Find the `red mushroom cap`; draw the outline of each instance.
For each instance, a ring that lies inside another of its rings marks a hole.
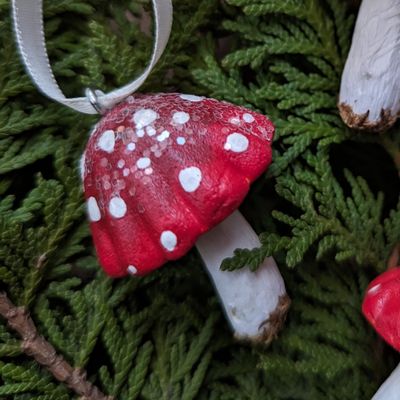
[[[400,352],[400,267],[390,269],[380,275],[369,284],[363,303],[362,308],[363,313],[367,319],[379,334],[392,346]]]
[[[95,127],[83,156],[81,166],[90,224],[96,249],[102,266],[110,276],[122,276],[128,273],[143,275],[159,267],[167,261],[180,258],[193,246],[198,237],[230,215],[240,204],[248,192],[250,184],[267,168],[271,161],[271,143],[274,131],[273,125],[265,116],[225,102],[191,95],[169,94],[134,95],[107,113]]]

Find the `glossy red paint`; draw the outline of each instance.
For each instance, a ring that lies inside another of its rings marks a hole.
[[[380,275],[369,284],[364,299],[362,307],[363,314],[381,336],[392,346],[400,352],[400,267],[396,267],[388,270]]]
[[[170,94],[132,95],[106,114],[94,128],[82,159],[81,169],[91,228],[97,253],[103,268],[111,276],[125,276],[128,272],[143,276],[168,261],[180,258],[195,244],[197,238],[231,214],[240,204],[248,192],[250,184],[267,168],[271,161],[271,145],[275,127],[264,115],[224,102],[190,95]]]

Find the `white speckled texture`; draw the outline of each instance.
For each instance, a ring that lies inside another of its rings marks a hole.
[[[245,108],[212,99],[174,93],[160,93],[148,95],[137,94],[128,101],[122,102],[103,116],[97,127],[97,132],[91,136],[85,152],[85,173],[83,179],[86,199],[95,197],[102,219],[90,223],[101,265],[111,277],[128,275],[128,265],[137,268],[137,276],[142,276],[170,261],[180,258],[192,248],[199,236],[219,223],[236,209],[248,192],[250,185],[266,168],[271,160],[271,144],[274,132],[273,124],[266,117]],[[107,130],[106,138],[101,139]],[[98,145],[101,140],[103,148]]]

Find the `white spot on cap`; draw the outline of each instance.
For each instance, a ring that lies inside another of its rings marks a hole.
[[[145,169],[149,167],[151,163],[151,160],[147,157],[141,157],[143,158],[139,158],[136,164],[139,169]]]
[[[134,151],[136,147],[135,143],[132,142],[127,145],[127,150],[132,151]]]
[[[120,159],[117,164],[118,168],[120,168],[120,169],[124,167],[125,163],[126,162],[122,159]]]
[[[84,152],[80,160],[80,168],[81,178],[83,182],[85,175],[85,154]]]
[[[137,136],[141,138],[142,137],[144,137],[145,133],[144,129],[138,129],[136,132]]]
[[[203,100],[205,98],[199,96],[188,94],[181,94],[180,97],[181,99],[193,102],[198,102]]]
[[[186,139],[183,137],[178,137],[176,140],[177,144],[182,145],[184,145],[186,143]]]
[[[149,127],[146,127],[146,132],[148,136],[154,136],[156,134],[156,130],[151,126],[147,126]]]
[[[253,114],[252,116],[250,113],[244,113],[242,117],[243,119],[246,123],[250,123],[254,122],[255,118],[254,120]]]
[[[115,144],[115,135],[113,130],[105,130],[101,135],[98,141],[98,144],[99,148],[109,153],[113,152]]]
[[[136,111],[133,116],[133,121],[135,122],[137,129],[141,129],[149,125],[155,121],[159,116],[154,110],[150,109],[141,109],[137,111]]]
[[[177,124],[184,124],[189,121],[190,117],[190,116],[188,113],[184,112],[175,112],[172,117],[173,122]]]
[[[198,188],[201,182],[202,178],[202,174],[200,169],[196,167],[189,167],[180,171],[179,176],[179,181],[182,187],[185,191],[190,193],[196,191]]]
[[[161,142],[168,138],[169,138],[170,134],[171,133],[167,130],[164,130],[161,134],[157,136],[157,141]]]
[[[381,286],[381,284],[378,284],[372,287],[372,288],[368,290],[368,293],[373,294],[375,294],[378,290],[379,292],[379,290]]]
[[[136,275],[138,271],[136,267],[132,265],[129,265],[127,269],[128,273],[131,275]]]
[[[177,237],[174,232],[170,231],[165,231],[163,232],[162,233],[160,239],[162,246],[168,251],[173,251],[175,248],[177,244]]]
[[[145,171],[146,176],[147,175],[151,175],[153,173],[153,169],[151,168],[146,168]]]
[[[121,218],[125,215],[127,211],[127,207],[125,202],[124,201],[121,197],[114,197],[110,200],[109,207],[109,211],[112,216],[116,218]]]
[[[237,117],[233,117],[229,119],[229,122],[233,124],[238,125],[240,124],[240,119]]]
[[[129,175],[130,173],[130,169],[128,168],[124,168],[123,171],[123,176],[125,177]]]
[[[235,152],[239,153],[247,150],[249,144],[249,140],[243,135],[239,133],[233,133],[229,135],[228,135],[224,148],[226,150]]]
[[[92,222],[96,222],[100,220],[101,219],[101,215],[100,210],[98,206],[97,200],[92,196],[91,198],[90,196],[87,202],[87,207],[89,218]]]

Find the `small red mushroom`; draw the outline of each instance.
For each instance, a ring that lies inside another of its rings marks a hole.
[[[231,104],[197,96],[180,94],[133,95],[105,114],[92,133],[83,157],[81,167],[88,212],[95,245],[102,266],[107,274],[118,278],[127,274],[144,275],[170,261],[180,258],[196,243],[220,296],[229,320],[237,337],[258,339],[271,335],[275,327],[268,321],[272,315],[276,321],[285,314],[287,307],[281,306],[286,294],[284,283],[272,258],[267,259],[255,274],[246,269],[234,272],[220,271],[221,260],[232,255],[236,248],[250,248],[261,246],[258,237],[240,214],[236,210],[247,194],[251,183],[267,168],[271,161],[271,143],[274,132],[274,126],[265,116]]]
[[[380,275],[369,284],[364,299],[362,307],[363,314],[379,334],[393,347],[400,352],[400,267],[392,268]],[[376,400],[394,400],[400,398],[400,365],[381,387],[372,399]]]

